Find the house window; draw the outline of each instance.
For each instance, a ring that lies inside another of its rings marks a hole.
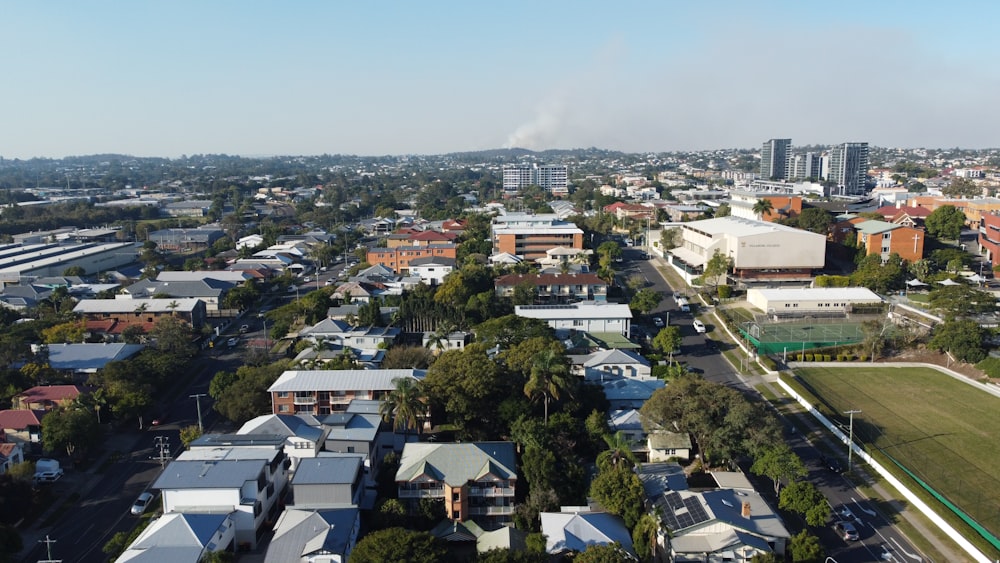
[[[286,404],[279,405],[279,413],[285,413],[290,412],[290,406]]]
[[[284,391],[281,391],[277,392],[277,397],[280,398],[288,398],[289,394],[288,392]]]

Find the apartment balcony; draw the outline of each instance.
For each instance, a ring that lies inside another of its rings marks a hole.
[[[353,397],[343,396],[332,396],[329,402],[332,404],[347,404],[352,401]]]
[[[313,405],[317,403],[315,396],[296,396],[293,400],[294,405]]]
[[[413,490],[407,489],[399,489],[398,494],[399,498],[444,498],[444,489],[417,489]]]
[[[470,488],[469,491],[470,496],[475,497],[513,497],[515,493],[513,487],[504,488],[498,487],[495,488],[491,487],[486,488]]]
[[[513,506],[474,506],[469,508],[469,513],[474,516],[496,516],[509,515],[513,514],[514,508]]]

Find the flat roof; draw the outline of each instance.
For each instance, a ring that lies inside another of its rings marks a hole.
[[[560,305],[537,305],[515,306],[515,313],[519,316],[548,320],[572,318],[632,319],[631,310],[628,305],[602,302],[595,302],[589,301],[572,304]]]
[[[360,370],[330,370],[286,371],[269,387],[268,392],[323,391],[382,390],[391,390],[395,388],[394,380],[401,378],[423,379],[426,374],[426,370],[406,369]]]
[[[775,223],[767,222],[732,216],[681,223],[683,227],[712,236],[718,235],[745,236],[779,232],[802,234],[819,237],[823,237],[823,235]]]
[[[866,301],[883,301],[881,297],[869,289],[862,287],[832,287],[828,288],[749,288],[748,292],[756,292],[769,301],[784,300],[795,300],[799,301],[814,300]]]

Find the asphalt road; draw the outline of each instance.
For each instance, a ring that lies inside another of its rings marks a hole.
[[[788,433],[787,441],[809,468],[809,480],[817,486],[835,510],[846,506],[851,511],[848,518],[834,517],[828,526],[812,530],[819,538],[826,550],[826,554],[841,563],[881,561],[914,562],[923,561],[917,551],[893,525],[882,515],[886,510],[867,500],[841,474],[831,471],[821,463],[820,452],[803,436],[802,429]],[[673,298],[667,297],[646,319],[637,319],[636,328],[652,337],[658,329],[652,325],[651,317],[660,316],[671,325],[681,327],[683,339],[680,355],[675,355],[674,359],[684,362],[707,380],[726,385],[746,393],[759,394],[722,355],[720,351],[737,348],[734,344],[712,337],[723,332],[708,315],[701,318],[708,329],[706,334],[697,334],[691,323],[702,308],[695,306],[692,313],[681,312]],[[642,251],[627,247],[624,251],[625,262],[620,267],[622,279],[636,273],[645,277],[649,287],[665,296],[673,295],[674,291],[655,268],[651,260],[642,259]],[[833,528],[833,522],[838,519],[846,519],[853,522],[859,533],[859,540],[848,542],[839,537]],[[754,479],[762,493],[771,491],[769,479]],[[838,459],[843,467],[847,466],[846,459]]]

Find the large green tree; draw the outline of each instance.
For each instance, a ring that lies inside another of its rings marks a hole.
[[[222,415],[235,423],[240,424],[254,417],[271,412],[271,401],[267,390],[289,366],[289,360],[282,360],[274,363],[261,366],[243,365],[236,370],[235,382],[227,375],[216,374],[216,378],[222,378],[226,380],[227,384],[216,386],[217,395],[213,408]]]
[[[793,511],[801,514],[810,526],[823,526],[830,517],[831,510],[827,500],[814,484],[808,481],[796,481],[783,488],[779,496],[779,508]]]
[[[435,421],[446,422],[456,425],[463,439],[481,439],[498,437],[501,430],[499,422],[499,398],[515,393],[514,387],[496,362],[487,355],[487,349],[482,343],[468,345],[464,350],[449,350],[440,355],[430,367],[424,380],[424,388],[433,410]]]
[[[349,563],[382,563],[390,561],[401,563],[438,563],[446,558],[448,551],[446,544],[428,533],[413,531],[402,528],[389,528],[370,533],[357,542],[348,559]]]
[[[643,427],[649,433],[663,430],[686,432],[692,435],[701,452],[703,462],[707,466],[743,455],[754,455],[781,441],[780,427],[773,416],[768,413],[760,403],[752,401],[744,395],[735,390],[720,384],[707,381],[698,376],[689,374],[677,378],[664,388],[656,391],[640,410]]]
[[[573,563],[630,563],[634,562],[634,557],[617,542],[609,544],[592,544],[584,551],[577,555],[572,559]]]
[[[983,344],[984,336],[983,330],[975,320],[969,319],[961,319],[957,320],[950,320],[935,327],[929,345],[935,349],[952,354],[957,360],[976,363],[986,358],[986,351]]]
[[[635,293],[630,303],[630,308],[642,314],[646,314],[656,308],[662,300],[662,295],[658,292],[650,288],[642,288]]]
[[[790,539],[788,550],[794,563],[819,563],[824,560],[825,552],[818,538],[814,535],[810,534],[808,530],[803,530]]]
[[[752,473],[770,478],[773,482],[775,494],[779,494],[782,481],[789,482],[803,478],[808,475],[808,471],[801,459],[791,449],[786,442],[780,442],[764,449],[756,458],[750,469]]]
[[[640,480],[628,464],[609,465],[599,472],[591,484],[590,494],[607,511],[622,517],[627,528],[632,531],[644,511],[645,493]]]
[[[966,218],[963,212],[955,206],[949,205],[944,205],[939,207],[930,213],[925,220],[925,227],[931,236],[953,240],[958,240],[961,230],[965,223]]]
[[[804,209],[796,219],[796,226],[801,229],[824,235],[828,235],[832,220],[829,213],[819,208],[809,207]]]
[[[773,202],[767,198],[760,198],[753,204],[752,210],[758,220],[762,220],[766,216],[774,209]]]
[[[42,440],[45,451],[52,452],[63,449],[71,458],[79,452],[85,452],[99,442],[101,434],[95,415],[88,410],[72,405],[52,410],[45,416],[42,428]]]
[[[662,353],[668,355],[671,365],[673,362],[673,355],[675,351],[679,350],[682,342],[682,335],[679,327],[675,326],[667,326],[659,331],[652,341],[652,346]]]
[[[948,320],[956,319],[994,311],[996,307],[996,298],[992,293],[969,286],[962,284],[950,286],[942,286],[932,291],[929,296],[929,306],[939,312]]]

